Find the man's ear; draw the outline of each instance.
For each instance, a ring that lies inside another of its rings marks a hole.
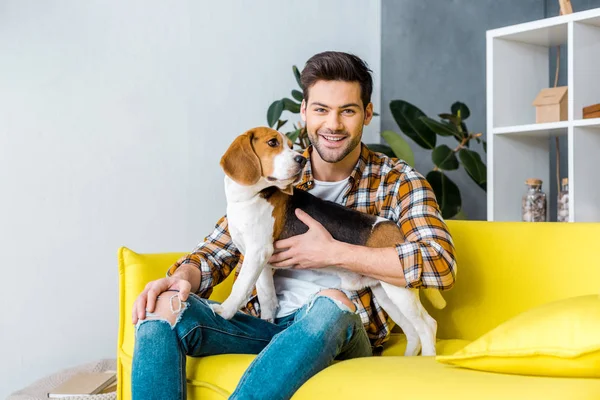
[[[239,136],[238,136],[230,146],[221,159],[220,164],[225,173],[234,181],[242,185],[252,185],[258,182],[261,176],[261,168],[260,161],[253,148],[252,141],[254,135],[254,131],[249,131]]]
[[[368,126],[373,117],[373,112],[374,114],[373,108],[373,104],[371,103],[369,103],[365,109],[365,116],[363,124],[366,126],[367,124]]]

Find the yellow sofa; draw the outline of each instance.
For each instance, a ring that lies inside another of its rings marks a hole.
[[[457,282],[453,289],[444,293],[448,306],[443,310],[435,310],[423,299],[424,304],[438,323],[438,355],[449,355],[526,310],[557,300],[600,292],[600,223],[539,223],[464,221],[447,221],[456,245],[458,264]],[[402,334],[392,334],[382,356],[337,362],[312,378],[299,389],[294,399],[484,399],[569,399],[600,399],[600,379],[552,377],[489,372],[463,368],[442,363],[434,357],[402,357],[405,344]],[[134,330],[130,317],[132,303],[147,281],[163,277],[168,266],[184,253],[139,254],[122,247],[119,251],[120,317],[118,344],[118,393],[120,399],[129,399],[131,362],[134,345]],[[253,359],[254,355],[222,355],[188,360],[188,399],[225,399],[233,390],[244,371]],[[223,301],[232,283],[229,279],[215,288],[212,298]]]

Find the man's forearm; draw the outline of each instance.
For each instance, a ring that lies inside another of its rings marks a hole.
[[[187,280],[191,285],[191,293],[196,293],[198,290],[200,285],[201,277],[200,269],[196,266],[190,263],[180,265],[177,269],[172,275],[173,278],[177,278]]]
[[[394,247],[382,248],[372,248],[363,246],[353,245],[342,242],[336,242],[334,265],[364,275],[389,283],[396,286],[405,287],[406,285],[403,269],[396,250]]]

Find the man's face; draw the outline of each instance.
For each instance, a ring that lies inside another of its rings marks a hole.
[[[326,162],[335,163],[342,160],[355,149],[361,143],[363,126],[369,124],[373,114],[372,102],[364,109],[361,97],[361,90],[359,82],[329,81],[319,80],[309,90],[308,98],[303,101],[301,109],[302,118],[306,124],[308,137],[321,158]]]

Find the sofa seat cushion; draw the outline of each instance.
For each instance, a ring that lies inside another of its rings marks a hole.
[[[254,355],[227,354],[198,358],[188,357],[186,366],[187,370],[188,392],[188,398],[215,399],[223,399],[228,397],[235,388],[239,380],[255,357]],[[376,363],[374,368],[378,370],[382,368],[376,361],[389,358],[399,360],[408,357],[397,357],[403,355],[406,345],[406,338],[403,334],[393,333],[384,347],[383,357],[372,357]],[[437,340],[436,347],[438,354],[452,354],[467,345],[469,341],[457,340]],[[123,363],[123,367],[129,377],[131,367],[131,355],[122,350],[120,359]],[[130,391],[129,382],[124,382],[124,392]],[[390,387],[390,393],[395,393],[395,384]],[[336,377],[334,381],[342,380],[342,377]],[[315,397],[319,398],[336,398],[334,397]],[[345,363],[337,361],[333,364]],[[362,366],[359,370],[363,370]]]
[[[534,399],[555,400],[596,400],[600,398],[600,379],[537,377],[476,371],[442,364],[435,361],[435,357],[418,357],[385,356],[349,360],[338,362],[317,374],[301,387],[292,400],[339,399],[352,399],[455,400],[483,399],[490,400],[530,400]],[[255,357],[254,355],[231,355],[227,354],[200,358],[188,358],[187,366],[188,386],[188,398],[200,398],[204,400],[225,400],[235,388],[243,373]],[[122,365],[128,375],[130,372],[130,363]],[[126,392],[130,390],[129,381],[124,384]]]
[[[591,400],[600,398],[600,379],[539,377],[503,374],[471,370],[437,363],[434,357],[392,357],[385,357],[347,360],[336,364],[320,372],[299,389],[293,399],[383,399],[422,400],[431,399],[440,400],[467,399],[506,400],[530,400],[534,399],[557,400]]]

